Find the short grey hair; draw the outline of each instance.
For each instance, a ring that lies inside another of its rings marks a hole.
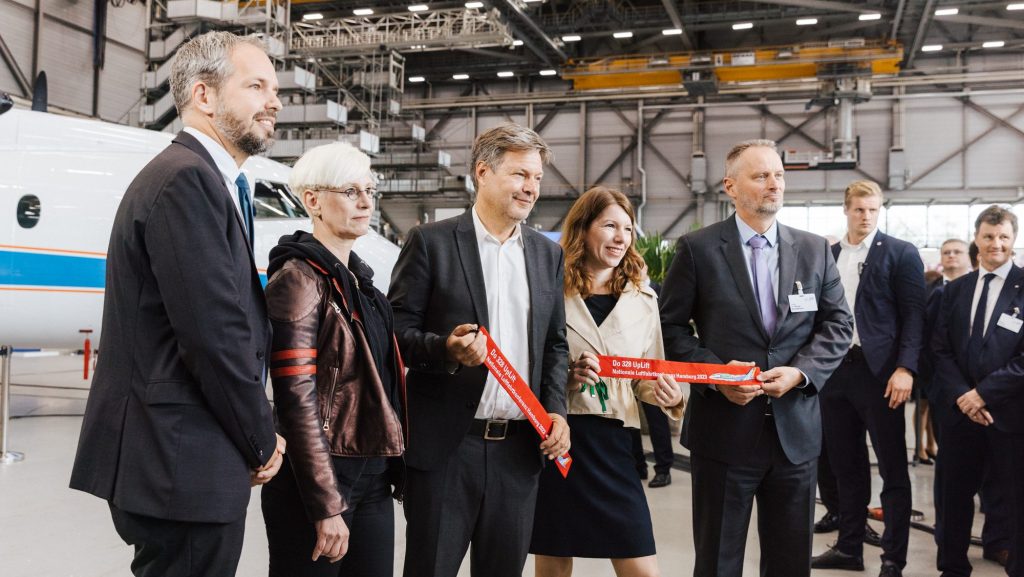
[[[975,222],[975,235],[980,229],[980,227],[983,223],[997,226],[1005,222],[1010,222],[1014,235],[1018,235],[1018,218],[1010,209],[994,204],[988,207],[979,214]]]
[[[775,141],[767,139],[754,139],[741,142],[733,146],[726,157],[725,168],[725,176],[730,178],[734,177],[735,172],[738,159],[747,149],[754,147],[764,147],[776,150],[777,146]]]
[[[298,160],[290,172],[289,185],[293,193],[301,198],[304,191],[328,188],[336,189],[351,184],[368,175],[372,175],[370,157],[347,142],[342,141],[315,147],[305,152]]]
[[[548,164],[552,159],[553,155],[550,149],[538,133],[531,129],[514,123],[506,123],[493,128],[478,136],[473,145],[470,170],[473,183],[477,186],[476,167],[480,162],[484,162],[491,170],[495,170],[501,165],[505,153],[509,151],[519,152],[530,151],[539,151],[543,163]]]
[[[242,44],[252,45],[266,53],[266,47],[263,41],[255,35],[239,36],[229,32],[219,31],[211,31],[191,39],[178,49],[171,70],[169,82],[177,111],[180,116],[191,105],[192,89],[196,82],[203,82],[215,90],[219,89],[223,83],[234,71],[230,58],[232,50]]]

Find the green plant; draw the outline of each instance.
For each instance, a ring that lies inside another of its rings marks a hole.
[[[663,239],[660,233],[654,233],[642,237],[638,237],[635,245],[637,250],[644,259],[648,269],[648,275],[651,281],[659,284],[662,283],[676,250],[676,245]]]

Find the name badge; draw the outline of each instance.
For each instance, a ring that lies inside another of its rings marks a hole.
[[[798,281],[795,283],[797,290],[797,294],[793,294],[789,295],[790,312],[814,312],[818,310],[815,294],[804,294],[802,282]]]
[[[789,296],[790,312],[814,312],[818,310],[816,299],[814,294],[793,294]]]
[[[1004,313],[1002,313],[997,323],[998,326],[1011,331],[1015,333],[1019,333],[1024,325],[1024,320]]]

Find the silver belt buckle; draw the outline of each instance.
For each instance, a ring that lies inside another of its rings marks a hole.
[[[484,437],[485,440],[502,440],[506,438],[508,430],[508,420],[488,419],[485,426]]]

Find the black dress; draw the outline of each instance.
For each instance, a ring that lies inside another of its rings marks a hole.
[[[634,558],[654,555],[656,551],[649,507],[636,468],[632,450],[632,436],[621,420],[595,415],[570,415],[566,417],[571,431],[573,465],[567,478],[563,478],[554,466],[545,466],[541,473],[530,552],[534,554],[561,557],[611,558]],[[616,304],[616,297],[609,295],[593,295],[584,300],[598,327],[606,319]]]

